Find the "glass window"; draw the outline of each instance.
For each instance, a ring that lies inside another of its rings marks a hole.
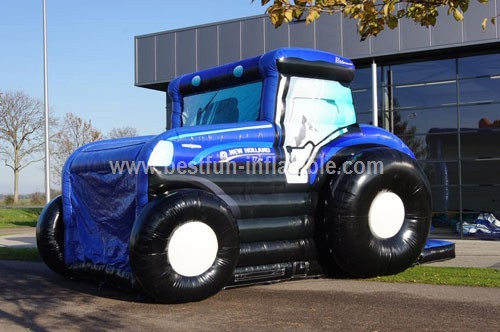
[[[463,158],[491,158],[500,157],[500,129],[495,129],[484,128],[480,129],[461,129],[461,150]]]
[[[373,118],[372,113],[356,113],[356,115],[358,123],[363,124],[372,124],[373,122]]]
[[[481,159],[477,160],[466,160],[462,162],[462,180],[464,184],[472,184],[489,185],[493,184],[500,185],[500,172],[497,171],[500,169],[500,160],[496,159]]]
[[[458,137],[457,132],[450,129],[445,129],[441,130],[432,130],[438,134],[398,135],[402,140],[414,153],[418,159],[423,160],[458,160]]]
[[[431,188],[433,201],[433,212],[438,212],[459,211],[459,192],[458,187],[452,186],[440,186]]]
[[[353,89],[352,92],[354,106],[357,112],[367,112],[371,110],[372,108],[372,90],[370,89]]]
[[[500,148],[500,54],[492,54],[431,61],[425,61],[380,67],[385,76],[379,76],[379,81],[387,81],[388,74],[392,75],[392,96],[386,88],[379,88],[379,111],[385,115],[379,117],[379,125],[391,129],[391,115],[394,125],[393,132],[401,138],[415,154],[431,183],[434,203],[434,212],[466,211],[500,210]],[[370,123],[372,118],[371,83],[371,68],[364,68],[358,71],[353,85],[353,97],[359,123]],[[459,165],[462,171],[462,193],[463,205],[459,205]],[[388,109],[390,96],[395,113],[381,112]],[[459,164],[459,151],[463,160]],[[458,216],[448,220],[458,220]],[[460,119],[456,118],[459,111]]]
[[[359,89],[352,89],[352,95],[353,101],[356,112],[364,113],[365,112],[370,112],[372,109],[372,88],[361,88]],[[378,97],[379,107],[378,105],[379,112],[382,108],[382,94],[383,90],[380,86],[377,91],[378,93]]]
[[[390,70],[392,70],[393,80],[393,85],[409,84],[452,80],[456,79],[456,70],[455,59],[447,59],[441,60],[419,62],[390,66]]]
[[[427,176],[431,186],[442,186],[457,185],[459,184],[458,177],[458,162],[432,161],[433,162],[425,161],[420,161],[420,163]]]
[[[500,130],[500,102],[495,104],[472,105],[464,106],[460,106],[460,123],[461,128],[476,129],[480,128],[485,129],[487,128]]]
[[[259,118],[262,87],[262,82],[259,81],[234,87],[231,87],[219,90],[201,93],[184,97],[183,101],[182,122],[185,127],[190,126],[240,122],[255,121]]]
[[[500,102],[500,76],[494,76],[492,77],[481,78],[475,79],[466,79],[459,81],[459,88],[460,102],[461,104],[472,103],[483,103]]]
[[[369,68],[362,68],[358,69],[358,67],[355,71],[354,79],[351,83],[351,86],[353,90],[359,89],[362,88],[371,88],[372,86],[372,71],[371,67],[367,67]],[[379,65],[377,68],[377,73],[378,85],[380,85],[382,68]]]
[[[410,135],[397,135],[410,149],[414,154],[417,159],[421,160],[428,159],[428,148],[426,142],[426,136],[424,135],[408,134]]]
[[[463,206],[463,210],[470,210],[478,212],[483,211],[500,211],[500,188],[496,186],[465,186],[462,188]]]
[[[456,81],[452,80],[444,81],[432,83],[419,83],[403,86],[395,86],[393,90],[394,96],[394,108],[407,109],[429,107],[439,107],[453,105],[457,103]]]
[[[394,122],[394,133],[398,135],[406,135],[410,133],[419,134],[426,134],[432,130],[439,129],[451,129],[456,130],[457,126],[457,112],[456,107],[451,107],[448,108],[419,109],[406,111],[399,110],[393,111],[393,120],[391,121],[390,112],[385,112],[387,125],[386,127],[390,129],[390,123]]]
[[[470,77],[487,76],[491,76],[500,75],[500,54],[493,54],[489,55],[484,55],[467,57],[463,57],[458,59],[458,72],[460,77]]]
[[[354,79],[351,83],[351,86],[353,90],[361,88],[364,88],[371,87],[371,68],[364,68],[360,69],[356,69],[355,71],[355,75]]]

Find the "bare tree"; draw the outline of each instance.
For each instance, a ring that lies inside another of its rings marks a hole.
[[[108,138],[113,139],[129,137],[133,137],[138,136],[138,134],[137,129],[128,126],[126,127],[113,128],[109,133],[107,137]]]
[[[84,145],[96,141],[101,140],[103,137],[101,131],[93,127],[91,120],[85,120],[72,113],[66,113],[59,129],[55,135],[54,135],[52,147],[52,156],[53,160],[52,165],[53,183],[59,185],[61,180],[61,171],[67,159],[75,150]]]
[[[19,92],[12,92],[0,93],[0,155],[5,159],[5,165],[13,171],[14,175],[14,203],[17,204],[19,200],[19,180],[20,172],[28,166],[33,163],[43,160],[43,156],[39,154],[43,149],[44,143],[44,115],[41,102],[38,100],[30,97],[24,93]]]

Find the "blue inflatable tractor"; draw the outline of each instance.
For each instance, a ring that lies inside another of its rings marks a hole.
[[[92,278],[134,287],[161,302],[170,303],[202,300],[227,287],[341,273],[357,277],[368,277],[398,273],[408,268],[418,260],[424,250],[431,222],[431,195],[429,183],[410,149],[396,136],[377,127],[357,124],[350,85],[355,69],[350,60],[328,53],[304,49],[279,49],[257,57],[179,77],[170,83],[168,92],[173,102],[170,129],[160,135],[100,141],[83,146],[70,156],[63,169],[62,194],[45,207],[37,226],[37,238],[40,254],[48,266],[58,273],[75,278]]]

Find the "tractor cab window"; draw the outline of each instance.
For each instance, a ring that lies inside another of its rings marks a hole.
[[[316,144],[328,139],[339,129],[356,123],[356,119],[350,88],[338,82],[319,79],[296,77],[291,77],[289,83],[288,92],[286,96],[286,108],[285,123],[296,136],[287,135],[290,145],[298,147],[302,146],[309,141]]]
[[[306,183],[307,175],[304,170],[308,169],[318,152],[321,148],[347,131],[347,127],[356,123],[356,119],[351,92],[348,86],[338,82],[320,79],[297,77],[291,77],[281,84],[287,84],[285,92],[285,113],[283,121],[283,126],[286,133],[284,143],[286,151],[286,174],[288,182]]]
[[[182,124],[184,127],[214,124],[233,123],[255,121],[259,118],[262,89],[262,82],[259,81],[237,86],[186,96],[183,99]]]

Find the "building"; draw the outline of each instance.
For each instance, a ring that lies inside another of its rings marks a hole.
[[[431,182],[434,202],[435,225],[454,228],[457,221],[474,220],[480,211],[500,212],[500,25],[490,26],[484,32],[481,27],[482,19],[500,11],[500,0],[495,0],[486,5],[472,3],[464,21],[459,23],[445,13],[440,16],[436,27],[424,28],[404,19],[395,30],[383,31],[380,36],[360,42],[356,31],[355,22],[344,18],[339,14],[330,16],[325,15],[309,27],[302,21],[286,24],[278,29],[273,28],[266,15],[140,36],[135,39],[135,85],[165,92],[169,81],[179,75],[258,55],[279,47],[293,46],[320,49],[351,58],[357,66],[356,77],[352,86],[358,121],[362,123],[372,123],[372,63],[376,63],[379,125],[397,134],[415,151]]]

